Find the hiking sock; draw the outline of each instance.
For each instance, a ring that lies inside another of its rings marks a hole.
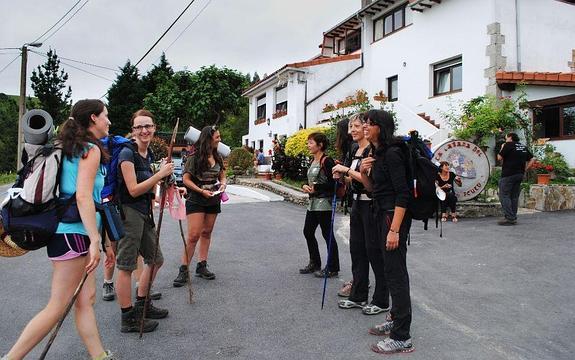
[[[121,307],[121,312],[124,313],[130,312],[133,308],[133,306],[128,306],[130,307],[122,308]]]
[[[136,298],[137,301],[144,301],[146,297],[144,296],[142,297],[137,295]]]

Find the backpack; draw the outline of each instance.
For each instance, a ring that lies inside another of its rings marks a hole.
[[[125,145],[131,143],[131,141],[125,137],[110,135],[110,136],[100,139],[101,142],[110,155],[110,161],[106,165],[106,176],[104,182],[104,186],[101,193],[102,199],[110,197],[114,198],[118,185],[118,158],[119,154]]]
[[[346,197],[347,192],[347,188],[346,183],[342,181],[343,177],[339,180],[333,180],[337,183],[336,194],[335,192],[336,198],[336,199],[340,200],[344,200]],[[320,161],[320,167],[321,169],[327,177],[331,177],[332,175],[327,173],[327,171],[325,167],[325,160],[328,156],[324,154],[321,158]]]
[[[439,201],[436,194],[436,177],[439,170],[437,166],[431,161],[432,154],[428,148],[417,135],[417,133],[413,133],[408,139],[404,138],[407,154],[408,184],[412,196],[408,205],[408,209],[413,219],[423,221],[425,230],[428,230],[428,221],[435,215],[437,228],[439,221]]]
[[[59,189],[62,164],[62,148],[58,142],[41,145],[25,144],[25,150],[29,159],[18,173],[17,180],[9,191],[9,195],[1,211],[3,228],[10,236],[13,243],[24,250],[35,250],[45,246],[56,231],[59,222],[65,210],[75,200],[75,196],[63,201],[59,200]]]

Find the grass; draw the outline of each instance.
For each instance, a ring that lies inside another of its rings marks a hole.
[[[11,184],[15,182],[17,175],[16,173],[4,173],[0,174],[0,185],[2,185]]]

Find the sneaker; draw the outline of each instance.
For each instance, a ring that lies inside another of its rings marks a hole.
[[[179,269],[179,272],[176,278],[173,282],[173,286],[176,287],[181,287],[185,285],[188,281],[189,278],[188,267],[187,265],[181,265]]]
[[[151,300],[157,300],[161,299],[162,295],[162,293],[154,290],[154,287],[153,284],[150,290],[150,294],[149,296]],[[136,283],[135,294],[138,295],[138,283]]]
[[[338,276],[338,271],[328,271],[327,268],[324,268],[324,269],[316,271],[314,274],[315,277],[322,278],[326,277],[326,271],[327,273],[327,277],[329,278]]]
[[[102,299],[105,301],[112,301],[115,299],[116,295],[114,285],[113,283],[108,283],[104,282],[103,287],[102,295]]]
[[[353,279],[349,281],[345,282],[338,292],[338,296],[343,297],[349,297],[349,295],[350,295],[353,283]]]
[[[360,302],[353,301],[346,299],[344,300],[342,300],[338,301],[338,307],[342,309],[361,308],[363,308],[367,303],[366,301]]]
[[[158,308],[153,305],[152,301],[148,301],[148,306],[146,312],[146,319],[162,319],[168,316],[169,310],[165,309]],[[134,308],[141,308],[143,312],[143,309],[145,300],[143,299],[141,300],[137,300],[134,305]]]
[[[96,358],[94,359],[97,360],[118,360],[119,358],[114,355],[110,350],[106,350],[105,352]]]
[[[369,334],[377,336],[385,336],[389,335],[393,327],[393,321],[389,320],[385,320],[387,321],[383,323],[373,327],[368,330]]]
[[[206,261],[202,261],[197,264],[196,271],[196,276],[200,277],[204,279],[211,280],[215,279],[215,274],[211,272],[207,269],[207,265],[208,266]]]
[[[310,262],[306,267],[299,269],[299,273],[302,274],[308,274],[313,273],[319,270],[320,270],[321,267],[311,262]]]
[[[140,332],[140,326],[142,315],[143,306],[139,307],[134,306],[131,311],[121,314],[121,333]],[[155,330],[159,322],[147,319],[144,320],[143,332],[151,332]]]
[[[506,218],[501,220],[500,219],[497,223],[498,225],[505,226],[516,225],[517,223],[517,221],[515,220],[510,220]]]
[[[371,345],[371,350],[377,353],[384,354],[405,353],[409,353],[414,351],[414,347],[413,347],[411,339],[403,340],[405,341],[398,340],[394,340],[390,338],[387,338],[382,341],[380,341],[376,344]]]
[[[390,310],[390,306],[389,305],[386,307],[382,308],[372,303],[366,306],[362,309],[362,313],[366,315],[375,315],[379,314],[383,312],[386,312]]]

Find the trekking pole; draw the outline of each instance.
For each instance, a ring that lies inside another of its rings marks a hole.
[[[180,232],[184,246],[184,248],[186,259],[189,259],[187,245],[183,229],[182,222],[181,220],[178,220],[179,224]],[[189,266],[188,267],[187,273],[188,279],[189,300],[190,305],[191,304],[193,303],[193,293],[191,277]]]
[[[78,296],[88,276],[88,272],[85,272],[73,295],[71,299],[67,305],[64,312],[58,322],[48,341],[41,354],[39,360],[43,360],[46,356],[58,333],[58,332],[62,325],[66,317],[70,311]]]
[[[143,335],[144,325],[148,305],[150,301],[150,292],[153,281],[153,277],[156,266],[156,258],[158,254],[160,234],[167,194],[167,182],[165,178],[160,188],[161,194],[159,214],[158,222],[156,230],[156,234],[154,254],[150,268],[150,275],[148,279],[146,295],[144,302],[144,304],[140,326],[139,338],[141,339]],[[172,158],[173,147],[175,142],[179,123],[179,117],[174,128],[168,150],[167,158],[166,162],[170,162]]]
[[[323,310],[325,301],[325,297],[327,284],[327,280],[329,272],[329,266],[331,258],[331,251],[333,238],[334,228],[335,215],[337,199],[337,193],[338,181],[335,181],[334,194],[332,200],[332,211],[331,215],[330,234],[328,244],[328,250],[327,261],[325,269],[323,289],[321,309]]]

